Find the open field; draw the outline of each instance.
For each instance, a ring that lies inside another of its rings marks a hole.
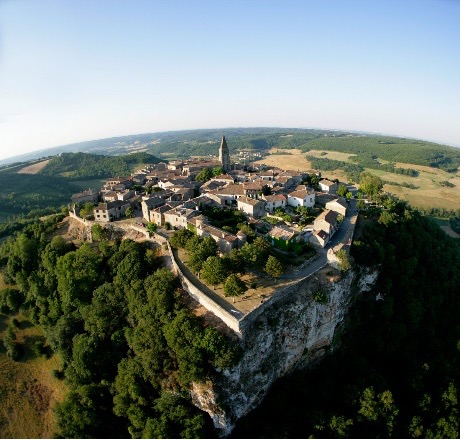
[[[37,357],[32,349],[33,344],[44,335],[39,328],[34,326],[24,316],[16,315],[19,325],[15,332],[18,342],[23,343],[25,348],[24,353],[20,360],[16,362],[7,357],[2,343],[0,350],[0,438],[51,438],[55,432],[56,424],[53,409],[56,402],[62,401],[67,391],[65,384],[52,376],[52,369],[60,369],[61,364],[59,358],[55,355],[47,359],[43,356]],[[14,316],[0,315],[0,337],[3,339],[6,328]]]
[[[46,166],[50,161],[50,159],[46,160],[42,161],[25,167],[16,172],[19,174],[36,174]]]
[[[458,173],[452,174],[440,169],[403,163],[398,163],[397,167],[417,169],[420,173],[418,177],[389,173],[378,169],[365,169],[387,181],[402,183],[407,183],[419,186],[419,190],[385,184],[384,190],[408,201],[410,205],[419,208],[433,208],[460,209],[460,178]],[[310,163],[306,158],[307,153],[302,153],[299,149],[284,150],[292,154],[273,154],[255,162],[257,164],[266,164],[284,169],[304,171],[313,171]],[[323,176],[330,179],[338,179],[346,182],[347,176],[342,170],[324,171]],[[323,155],[324,158],[345,161],[351,154],[329,151],[327,155]],[[454,188],[442,187],[438,183],[445,180],[454,184]],[[311,150],[310,154],[320,157],[323,151]]]

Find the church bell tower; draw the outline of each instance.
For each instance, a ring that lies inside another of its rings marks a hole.
[[[219,161],[221,162],[222,166],[223,169],[226,173],[230,171],[230,156],[229,151],[226,140],[224,135],[223,134],[222,138],[219,151]]]

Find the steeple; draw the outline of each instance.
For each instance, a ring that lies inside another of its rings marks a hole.
[[[226,173],[230,171],[230,157],[225,135],[223,135],[222,138],[219,150],[219,161],[221,162],[222,166],[223,169]]]

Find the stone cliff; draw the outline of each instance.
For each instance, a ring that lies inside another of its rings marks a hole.
[[[264,307],[261,313],[248,325],[241,341],[243,356],[239,362],[233,369],[220,372],[214,382],[192,385],[191,394],[193,402],[212,417],[215,427],[219,429],[221,436],[227,436],[232,431],[235,421],[248,413],[260,403],[275,380],[292,372],[315,364],[319,358],[334,347],[336,341],[334,337],[342,327],[344,318],[351,304],[359,293],[370,290],[377,277],[377,273],[366,273],[350,271],[342,277],[332,268],[326,268],[311,277],[301,282],[269,307]]]

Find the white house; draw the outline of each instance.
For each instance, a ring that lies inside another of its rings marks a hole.
[[[290,206],[296,207],[300,206],[304,206],[310,208],[314,206],[315,202],[315,195],[314,191],[304,190],[298,190],[292,192],[288,194],[287,203]]]

